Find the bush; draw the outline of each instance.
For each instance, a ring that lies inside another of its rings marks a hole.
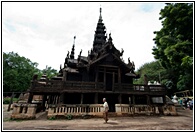
[[[3,104],[9,104],[11,99],[10,97],[5,97],[3,100]],[[18,100],[18,98],[13,98],[13,102],[19,101]]]
[[[47,119],[49,120],[55,120],[57,118],[54,116],[52,116]]]
[[[74,117],[70,114],[67,114],[66,117],[69,121],[70,120]]]

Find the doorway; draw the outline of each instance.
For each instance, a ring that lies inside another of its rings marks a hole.
[[[113,75],[111,73],[107,73],[106,76],[106,91],[112,91],[113,85]]]
[[[115,104],[118,104],[118,95],[116,94],[99,94],[98,97],[98,102],[99,104],[103,104],[103,98],[106,98],[106,100],[109,106],[109,112],[115,112],[116,111],[115,108]]]

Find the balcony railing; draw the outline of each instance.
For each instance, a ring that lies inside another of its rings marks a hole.
[[[34,82],[32,86],[32,90],[35,91],[45,91],[43,90],[50,92],[55,91],[72,90],[91,90],[93,91],[98,90],[102,90],[104,86],[103,83],[87,82],[80,82],[76,81],[78,82],[68,81],[65,82],[61,81],[49,81],[47,82]]]
[[[50,80],[52,81],[42,82],[33,82],[31,91],[46,91],[50,92],[59,91],[65,91],[69,90],[71,91],[76,90],[74,91],[80,90],[85,91],[83,90],[90,91],[104,91],[104,87],[105,87],[103,82],[90,82],[72,81],[60,81]],[[134,84],[120,83],[117,83],[113,84],[113,91],[116,92],[145,92],[166,92],[166,90],[165,86],[161,85],[148,85]]]

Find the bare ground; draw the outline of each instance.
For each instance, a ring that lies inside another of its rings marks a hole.
[[[10,121],[9,119],[11,112],[7,112],[7,109],[5,105],[4,107],[3,120],[3,129],[1,129],[5,131],[8,130],[39,130],[158,130],[176,130],[189,131],[194,129],[193,126],[193,111],[191,110],[187,110],[179,109],[177,110],[178,114],[178,116],[142,116],[120,117],[113,117],[109,118],[108,124],[104,124],[103,118],[78,119],[66,120],[47,120],[45,114],[41,113],[37,115],[38,119],[34,120],[20,120]]]

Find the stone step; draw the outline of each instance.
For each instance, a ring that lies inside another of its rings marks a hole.
[[[47,117],[48,111],[43,111],[45,112],[40,112],[36,114],[36,119],[46,119]]]

